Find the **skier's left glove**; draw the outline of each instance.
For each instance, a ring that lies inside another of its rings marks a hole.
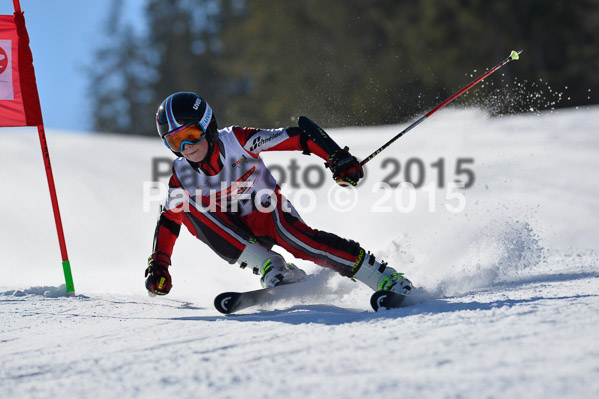
[[[146,278],[145,283],[146,288],[150,294],[157,295],[167,295],[172,287],[172,280],[168,268],[170,265],[170,257],[162,253],[157,252],[152,254],[148,260],[148,266],[144,273]]]
[[[336,151],[331,155],[330,155],[326,166],[330,168],[333,174],[333,177],[337,183],[341,184],[345,182],[355,186],[360,178],[364,177],[364,172],[362,166],[353,155],[349,154],[349,148],[345,147]]]

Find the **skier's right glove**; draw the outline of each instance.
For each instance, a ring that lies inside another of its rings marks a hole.
[[[341,183],[346,182],[355,187],[360,178],[364,177],[362,165],[357,161],[356,157],[349,153],[349,147],[342,148],[344,149],[339,149],[329,156],[328,163],[324,165],[330,168],[333,173],[333,177],[337,183]]]
[[[159,295],[167,295],[172,287],[171,277],[168,268],[170,265],[170,257],[162,253],[157,252],[157,253],[152,254],[148,260],[148,266],[144,273],[146,278],[145,283],[146,288],[150,294]]]

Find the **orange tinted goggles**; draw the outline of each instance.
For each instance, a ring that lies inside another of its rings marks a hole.
[[[200,143],[206,137],[206,133],[195,123],[189,125],[185,125],[168,133],[163,136],[163,139],[168,148],[176,152],[183,152],[184,146],[186,144],[194,145]]]

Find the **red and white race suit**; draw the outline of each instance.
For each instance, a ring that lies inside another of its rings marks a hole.
[[[354,275],[362,249],[357,242],[342,238],[334,234],[314,229],[305,224],[291,204],[284,198],[274,178],[259,156],[261,151],[309,151],[326,160],[330,156],[312,141],[302,138],[298,128],[286,128],[267,130],[251,128],[229,127],[219,131],[219,138],[207,160],[197,164],[180,157],[173,162],[173,173],[169,182],[169,193],[165,207],[158,221],[154,242],[154,251],[170,257],[182,223],[196,237],[205,243],[228,263],[235,263],[249,242],[257,238],[259,241],[279,245],[298,258],[311,261],[321,266],[332,268],[343,275],[350,276]]]

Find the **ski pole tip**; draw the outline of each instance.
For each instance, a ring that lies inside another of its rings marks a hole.
[[[518,60],[519,58],[520,52],[521,54],[523,50],[519,50],[519,51],[512,50],[511,55],[510,53],[510,58],[513,60]]]

